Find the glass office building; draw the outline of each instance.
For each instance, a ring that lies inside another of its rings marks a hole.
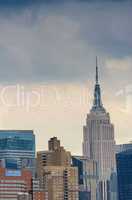
[[[132,200],[132,150],[129,150],[122,152],[116,155],[117,165],[117,170],[118,186],[118,199],[121,200]]]
[[[32,130],[0,130],[0,167],[4,167],[10,169],[16,169],[27,168],[33,170],[35,166],[35,136]]]

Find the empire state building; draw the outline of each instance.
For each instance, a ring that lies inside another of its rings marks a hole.
[[[109,113],[107,112],[102,103],[101,96],[101,90],[99,82],[98,74],[98,70],[97,57],[96,60],[96,80],[94,92],[94,99],[92,109],[91,109],[89,114],[87,115],[86,124],[83,129],[83,155],[88,158],[96,160],[98,164],[99,172],[99,180],[102,181],[108,180],[110,178],[111,172],[115,167],[115,148],[114,131],[114,127],[112,123],[111,122]],[[108,198],[104,198],[102,199],[106,199]]]

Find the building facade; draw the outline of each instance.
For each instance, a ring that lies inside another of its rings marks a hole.
[[[27,130],[0,130],[0,167],[2,167],[10,169],[19,169],[26,168],[32,170],[30,171],[34,171],[35,165],[35,136],[33,133],[33,131]]]
[[[32,178],[32,190],[30,191],[32,191],[30,196],[32,197],[29,199],[34,200],[43,200],[47,199],[46,196],[47,195],[45,191],[44,193],[44,190],[41,188],[40,183],[40,179],[36,178]]]
[[[86,195],[87,195],[87,199],[93,200],[97,200],[98,176],[98,171],[97,162],[93,160],[90,160],[84,157],[80,156],[73,156],[72,159],[72,164],[73,166],[78,168],[78,174],[79,192],[79,199],[81,200],[86,199]]]
[[[117,170],[118,186],[118,200],[131,200],[132,198],[132,150],[129,150],[122,152],[116,155],[117,166]]]
[[[39,179],[36,179],[32,177],[32,173],[31,171],[26,169],[20,170],[1,168],[0,169],[0,200],[39,200],[45,200],[45,196],[46,196],[44,192],[40,187],[40,183]]]
[[[37,174],[40,179],[41,186],[43,189],[43,179],[41,179],[41,178],[43,171],[43,167],[48,166],[71,166],[71,156],[70,152],[66,151],[60,144],[60,141],[55,137],[53,138],[51,138],[48,143],[49,144],[48,149],[48,151],[41,151],[37,152]]]
[[[78,192],[78,172],[77,168],[73,167],[55,166],[48,166],[43,168],[44,189],[44,191],[48,191],[48,200],[77,200],[79,199]]]
[[[32,173],[28,170],[21,170],[23,171],[17,170],[11,170],[3,168],[0,168],[0,200],[17,200],[20,194],[23,195],[28,195],[26,194],[30,192],[28,191],[31,191],[31,187]]]
[[[107,188],[107,180],[109,180],[111,175],[112,170],[115,169],[115,148],[114,131],[114,127],[112,123],[111,122],[109,112],[108,114],[103,106],[101,98],[101,91],[98,79],[98,67],[96,62],[96,81],[94,93],[94,100],[92,108],[87,116],[86,123],[86,124],[83,129],[83,155],[88,158],[97,161],[98,165],[99,173],[99,180],[101,184],[100,188],[102,189],[102,193],[101,200],[106,200],[108,199]]]
[[[17,200],[29,200],[30,198],[29,194],[27,193],[22,193],[20,192],[17,196]]]

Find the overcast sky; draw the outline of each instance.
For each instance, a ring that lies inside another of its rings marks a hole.
[[[115,126],[115,134],[117,143],[123,143],[132,140],[132,125],[131,121],[132,117],[132,45],[132,26],[131,22],[132,16],[132,2],[125,0],[110,1],[102,0],[98,1],[94,0],[59,0],[41,1],[4,0],[0,2],[0,112],[1,128],[8,129],[34,129],[37,141],[37,149],[46,149],[48,139],[52,136],[58,136],[62,141],[62,143],[66,148],[74,153],[81,153],[82,131],[86,116],[92,104],[95,73],[95,59],[96,55],[99,57],[100,77],[104,105],[111,115],[111,119]]]

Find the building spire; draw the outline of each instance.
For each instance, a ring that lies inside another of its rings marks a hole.
[[[98,60],[96,55],[96,80],[94,92],[94,99],[93,104],[92,111],[101,111],[105,112],[105,110],[102,103],[101,96],[101,90],[99,82],[98,67]]]
[[[96,55],[96,84],[98,84],[98,59]]]

